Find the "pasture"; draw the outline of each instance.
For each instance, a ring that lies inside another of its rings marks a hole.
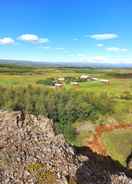
[[[25,99],[26,108],[35,113],[36,109],[41,113],[47,115],[56,121],[59,121],[59,131],[62,131],[72,144],[80,145],[87,145],[87,141],[94,132],[96,126],[106,124],[112,124],[116,123],[120,124],[125,123],[131,123],[132,121],[132,69],[106,69],[84,68],[59,68],[37,67],[29,67],[13,65],[0,65],[0,89],[6,91],[6,97],[1,93],[1,108],[18,109],[16,108],[20,107],[18,95],[19,93],[21,96],[26,95],[24,101]],[[110,155],[116,160],[120,161],[125,166],[125,161],[131,150],[132,146],[132,135],[131,137],[132,130],[127,130],[116,130],[112,132],[103,133],[102,141],[107,148]],[[54,81],[56,81],[60,78],[64,78],[63,85],[60,89],[54,86]],[[96,78],[99,80],[87,80],[81,81],[80,78],[83,75],[88,75],[92,78]],[[108,80],[110,83],[104,83],[100,81],[101,79]],[[24,92],[24,88],[27,90],[32,89],[29,94]],[[37,104],[34,111],[33,107],[28,107],[29,104],[32,105]],[[43,96],[43,93],[47,95],[46,100]],[[13,99],[17,100],[15,105],[11,103],[14,103]],[[41,108],[41,107],[47,110],[45,113]],[[13,93],[13,90],[18,90],[18,92]],[[46,89],[52,91],[43,91]],[[41,103],[45,100],[44,105]],[[34,90],[36,94],[32,94]],[[21,90],[22,89],[24,94],[22,94]],[[28,97],[29,102],[26,101]],[[73,85],[77,83],[79,85]],[[21,98],[21,104],[23,103]],[[8,92],[8,87],[9,89],[9,95]]]
[[[85,81],[79,82],[79,85],[78,90],[83,91],[97,93],[104,92],[104,91],[116,97],[120,96],[120,95],[125,97],[125,93],[127,95],[126,93],[131,93],[132,85],[132,78],[131,74],[132,70],[128,69],[100,69],[96,69],[69,68],[51,68],[37,67],[39,68],[33,67],[27,67],[12,65],[0,65],[0,85],[7,86],[18,85],[22,86],[31,85],[40,85],[44,87],[44,85],[43,84],[39,84],[38,81],[46,80],[50,78],[52,78],[55,80],[61,77],[73,77],[77,79],[82,75],[85,74],[92,76],[90,77],[95,77],[99,79],[106,79],[110,80],[110,84],[105,84],[99,81]],[[68,89],[72,88],[74,89],[76,87],[69,84],[64,84],[64,88]]]
[[[121,129],[119,130],[115,130],[112,132],[108,133],[108,132],[103,134],[102,139],[103,142],[107,149],[108,154],[114,159],[120,161],[120,163],[124,165],[125,166],[126,166],[126,162],[127,158],[131,153],[132,149],[132,129]]]

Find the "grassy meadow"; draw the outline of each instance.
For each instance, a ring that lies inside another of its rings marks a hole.
[[[98,81],[92,81],[80,82],[79,85],[79,90],[96,93],[103,92],[105,91],[110,94],[113,95],[117,96],[122,94],[122,95],[126,92],[130,92],[132,88],[132,82],[131,84],[132,75],[127,75],[132,72],[130,69],[93,69],[65,68],[46,68],[42,67],[40,68],[32,67],[28,67],[12,65],[0,65],[0,85],[4,86],[21,85],[25,86],[28,85],[39,85],[38,82],[40,80],[45,80],[51,78],[58,79],[56,78],[65,77],[73,77],[78,78],[82,75],[84,74],[99,78],[100,79],[106,79],[110,80],[110,85],[105,85],[102,83]],[[72,88],[72,86],[65,83],[64,88]]]
[[[109,133],[104,133],[102,137],[102,140],[107,149],[108,152],[112,158],[119,161],[125,166],[126,166],[126,158],[131,154],[132,148],[132,129],[127,129],[125,130],[121,129],[119,130],[114,130],[113,132]]]
[[[1,64],[0,67],[0,108],[6,110],[19,110],[23,109],[37,115],[42,114],[54,120],[57,131],[63,133],[70,143],[78,145],[86,145],[88,139],[94,132],[95,127],[102,124],[123,123],[132,123],[132,69],[104,69],[82,68],[59,68],[37,67],[33,67]],[[131,151],[132,145],[132,141],[131,130],[124,130],[118,131],[114,131],[103,135],[102,140],[106,146],[110,155],[115,159],[120,161],[124,165],[126,158]],[[109,80],[109,84],[98,81],[80,81],[80,76],[85,74],[95,78]],[[63,77],[67,80],[61,88],[55,88],[51,82]],[[77,81],[79,85],[70,85],[72,81]]]

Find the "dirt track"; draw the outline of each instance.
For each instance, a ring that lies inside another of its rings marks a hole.
[[[88,147],[90,147],[93,151],[97,153],[105,156],[108,155],[107,152],[107,151],[103,143],[102,142],[101,138],[102,134],[108,132],[112,132],[113,130],[120,129],[125,129],[132,128],[132,124],[112,124],[108,125],[100,125],[96,127],[94,135],[92,135],[90,139],[88,141]]]

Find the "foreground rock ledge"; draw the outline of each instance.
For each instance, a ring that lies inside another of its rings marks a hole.
[[[55,135],[53,129],[53,122],[50,120],[42,116],[38,118],[30,114],[26,114],[26,116],[21,112],[11,112],[1,111],[0,114],[0,184],[69,184],[125,184],[132,184],[131,173],[124,168],[118,163],[111,160],[111,158],[102,157],[94,153],[88,148],[74,148],[68,145],[64,139],[63,135]]]

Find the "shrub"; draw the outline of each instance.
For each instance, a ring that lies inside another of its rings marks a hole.
[[[55,79],[53,78],[48,78],[44,80],[41,80],[37,81],[37,84],[41,84],[51,86],[53,86],[55,82]]]
[[[39,163],[32,163],[28,165],[27,168],[28,172],[29,172],[35,177],[38,184],[57,184],[57,179],[55,175],[52,171],[48,170],[47,169],[43,164]]]
[[[69,77],[71,76],[67,77],[69,76],[65,77],[65,81],[67,85],[68,84],[71,82],[73,82],[77,81],[77,78],[75,77]]]
[[[126,91],[121,95],[121,99],[130,100],[132,99],[132,93],[130,91]]]
[[[0,98],[0,107],[1,109],[12,110],[23,110],[33,114],[37,116],[42,115],[46,116],[54,121],[57,132],[60,132],[64,134],[67,139],[73,139],[75,135],[74,130],[72,127],[72,125],[75,121],[79,120],[83,121],[84,120],[93,120],[93,121],[97,120],[100,116],[101,115],[110,115],[114,113],[115,107],[115,103],[116,103],[113,98],[106,93],[102,93],[98,95],[93,94],[89,93],[63,89],[59,90],[57,90],[41,87],[31,86],[31,85],[27,87],[10,87],[4,88],[4,91],[4,93],[1,93]],[[2,91],[3,89],[2,87],[0,87],[0,91]]]

